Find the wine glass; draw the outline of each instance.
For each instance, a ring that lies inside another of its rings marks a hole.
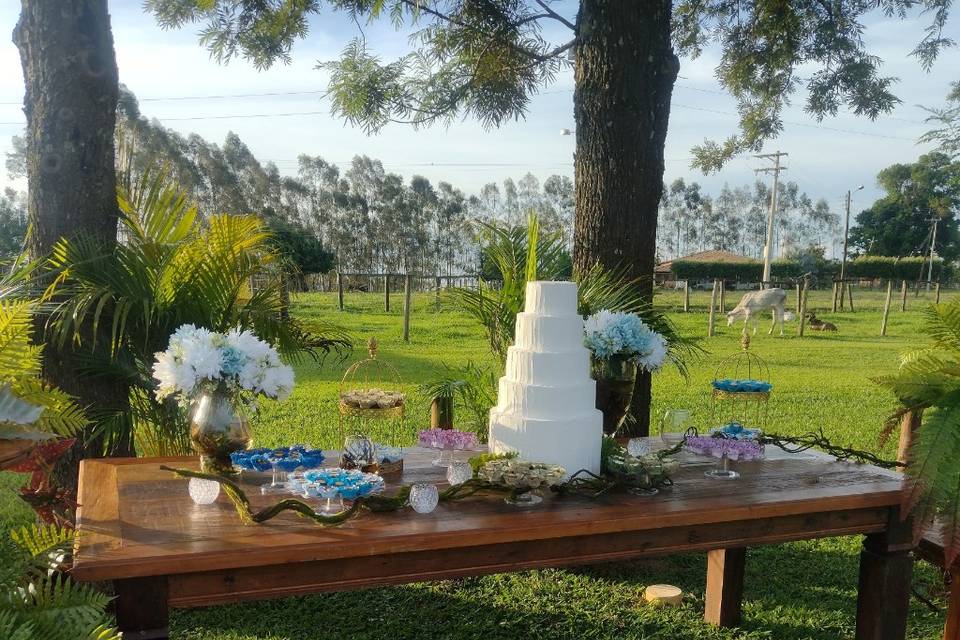
[[[683,439],[685,433],[690,426],[691,418],[691,412],[686,409],[667,409],[663,415],[660,422],[660,435],[663,442],[668,446],[672,447],[680,443]]]

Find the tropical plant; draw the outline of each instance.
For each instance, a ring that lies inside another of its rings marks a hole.
[[[60,239],[45,266],[52,280],[44,295],[49,311],[48,338],[59,346],[71,342],[81,347],[83,374],[120,379],[130,389],[128,410],[98,406],[90,416],[107,442],[120,440],[133,434],[138,452],[164,455],[189,451],[185,417],[174,401],[157,401],[151,369],[155,353],[166,350],[169,336],[181,325],[192,324],[220,332],[246,328],[273,345],[285,359],[295,361],[306,354],[317,359],[349,346],[347,336],[337,327],[316,321],[308,328],[284,314],[283,271],[269,232],[258,217],[251,215],[214,215],[204,219],[163,169],[144,170],[137,180],[122,180],[118,190],[122,241],[104,251],[96,240],[85,236]]]
[[[560,233],[541,234],[537,217],[531,214],[526,227],[512,227],[496,223],[479,222],[479,233],[484,254],[496,266],[503,279],[497,283],[480,279],[477,288],[454,288],[447,293],[453,304],[478,321],[484,327],[491,349],[501,361],[505,360],[508,347],[514,343],[516,316],[524,308],[526,285],[530,280],[561,280],[566,264],[566,250]],[[597,264],[578,277],[579,313],[586,316],[604,310],[635,313],[652,329],[663,336],[668,341],[670,360],[684,372],[686,359],[698,350],[694,342],[680,335],[671,321],[656,311],[643,293],[643,280],[628,277],[621,271],[609,271]]]
[[[106,610],[111,598],[89,585],[75,583],[69,576],[72,548],[77,533],[72,529],[49,525],[33,525],[10,533],[17,546],[3,545],[0,549],[0,557],[4,570],[0,576],[0,638],[15,640],[119,640],[122,636],[113,626],[113,620]]]
[[[878,378],[877,382],[893,391],[901,406],[888,420],[885,435],[893,431],[904,414],[922,412],[922,421],[909,447],[906,471],[910,481],[903,499],[903,513],[913,512],[918,533],[936,517],[942,528],[948,567],[960,553],[960,297],[947,302],[929,306],[925,311],[925,332],[931,340],[930,344],[903,355],[899,371],[894,375]]]

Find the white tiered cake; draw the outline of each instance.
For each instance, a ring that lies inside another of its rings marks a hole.
[[[498,404],[490,411],[489,442],[491,451],[498,453],[517,451],[522,459],[562,465],[570,475],[583,468],[599,474],[602,433],[602,413],[595,408],[595,382],[591,379],[589,350],[583,346],[583,318],[577,314],[577,285],[572,282],[538,282],[527,283],[525,311],[518,314],[516,321],[516,344],[509,348],[506,363],[506,375],[499,380]]]

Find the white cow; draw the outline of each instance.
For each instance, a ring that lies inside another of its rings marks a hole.
[[[754,323],[753,334],[757,333],[760,313],[765,309],[770,308],[773,313],[773,323],[768,333],[772,334],[775,327],[779,324],[781,337],[783,333],[783,320],[789,321],[793,319],[793,314],[784,310],[787,294],[782,288],[772,288],[756,291],[752,291],[745,294],[735,308],[727,313],[728,327],[743,317],[745,330],[752,319]]]

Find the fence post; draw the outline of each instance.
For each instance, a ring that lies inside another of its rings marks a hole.
[[[384,275],[384,306],[385,312],[390,312],[390,287],[391,279],[389,273]]]
[[[941,285],[940,281],[935,284],[935,303],[938,304],[940,303]]]
[[[441,277],[437,276],[435,280],[435,286],[436,292],[435,299],[436,309],[439,313],[441,305],[441,292],[442,284]]]
[[[801,293],[799,299],[799,307],[798,312],[799,318],[798,333],[799,337],[803,337],[805,329],[807,300],[809,283],[806,277],[797,286],[801,288]]]
[[[684,280],[684,290],[683,309],[684,313],[689,312],[689,302],[690,298],[689,289],[689,280]]]
[[[880,335],[882,336],[886,336],[888,322],[888,318],[892,295],[892,278],[888,283],[885,301],[884,305]]]
[[[837,312],[838,295],[837,292],[838,287],[838,283],[836,280],[833,282],[832,293],[832,312],[835,313]]]
[[[404,286],[404,294],[403,341],[409,343],[410,316],[412,275],[408,273],[405,275]]]
[[[847,294],[847,299],[851,313],[855,311],[854,307],[854,303],[852,295],[852,284],[848,282],[846,286]]]
[[[803,281],[798,281],[796,285],[796,311],[798,315],[801,313],[801,304],[802,290],[803,288],[801,282]]]
[[[719,305],[719,309],[718,310],[721,314],[725,313],[725,294],[726,290],[725,285],[725,279],[720,279]]]
[[[901,310],[902,312],[906,311],[907,295],[907,281],[904,279],[901,286]]]
[[[712,337],[714,334],[714,328],[716,307],[718,288],[718,281],[715,279],[713,283],[708,321],[708,337]]]
[[[344,292],[343,277],[342,273],[338,271],[337,274],[338,300],[339,311],[344,311]]]

